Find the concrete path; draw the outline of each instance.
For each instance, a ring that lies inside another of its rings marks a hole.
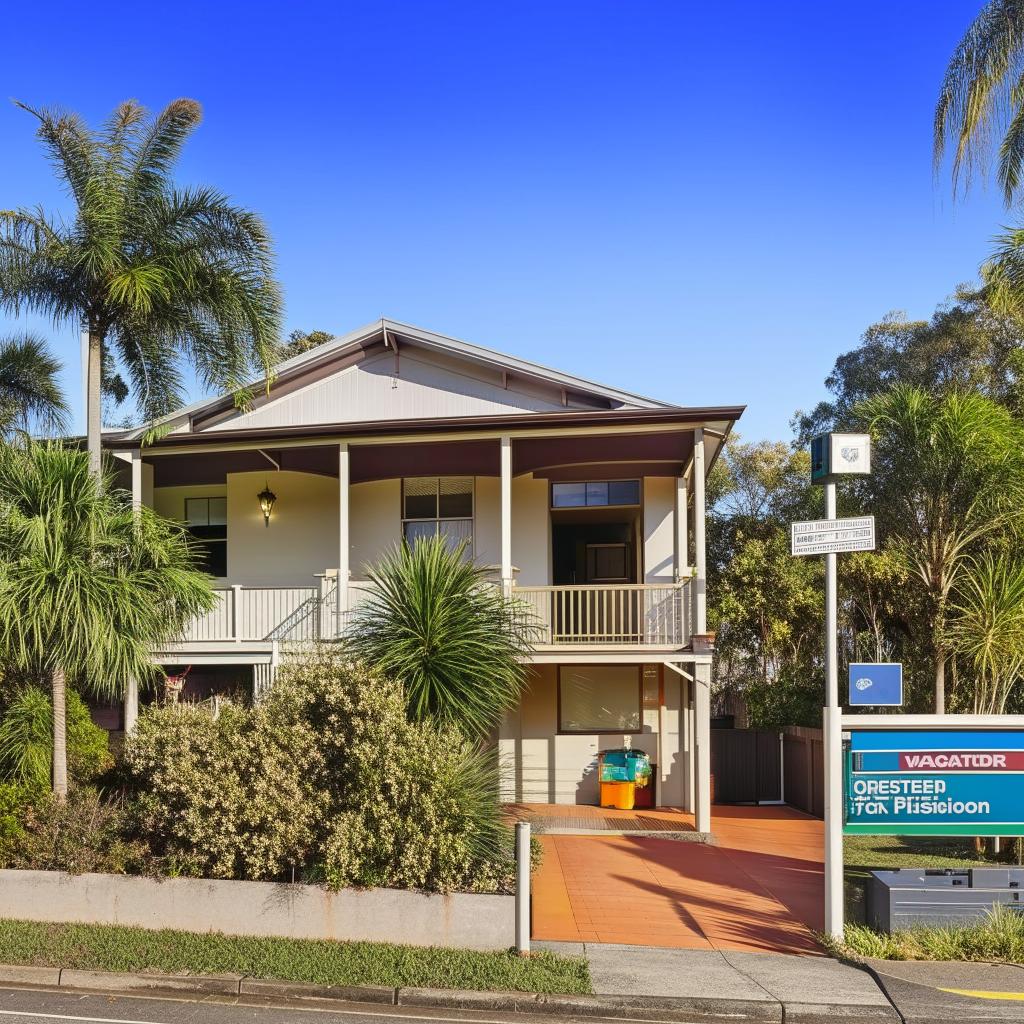
[[[1024,965],[969,963],[868,961],[869,965],[881,986],[897,1008],[907,1024],[939,1024],[944,1021],[961,1021],[965,1024],[985,1024],[989,1022],[1024,1021]]]
[[[694,1020],[735,1017],[741,1020],[783,1020],[796,1023],[840,1019],[846,1022],[898,1022],[898,1015],[869,972],[829,958],[691,949],[670,949],[595,943],[543,943],[539,945],[565,954],[586,956],[597,996],[623,996],[678,999],[692,1009]]]
[[[545,856],[533,880],[533,934],[535,939],[592,943],[599,942],[710,950],[820,954],[812,933],[823,926],[822,821],[787,807],[716,807],[712,822],[715,845],[649,837],[539,835]]]

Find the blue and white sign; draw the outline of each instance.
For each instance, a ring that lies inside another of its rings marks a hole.
[[[850,834],[947,835],[1018,835],[1024,833],[1024,731],[987,729],[941,730],[877,730],[852,728],[846,756],[844,831]]]
[[[849,705],[854,707],[881,706],[898,707],[903,705],[902,663],[850,663],[849,668]]]

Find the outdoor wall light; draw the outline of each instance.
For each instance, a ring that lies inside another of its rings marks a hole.
[[[266,483],[264,488],[257,496],[264,519],[266,528],[268,527],[273,508],[277,499],[275,494],[269,489],[269,485]]]

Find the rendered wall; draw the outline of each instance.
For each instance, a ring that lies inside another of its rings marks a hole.
[[[94,923],[239,935],[382,942],[481,949],[507,949],[515,943],[513,895],[452,894],[438,895],[386,889],[348,890],[332,893],[318,886],[178,878],[160,880],[104,874],[73,875],[57,872],[0,870],[0,917],[45,922]]]

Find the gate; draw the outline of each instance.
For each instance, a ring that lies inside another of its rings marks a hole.
[[[711,764],[714,781],[714,802],[719,803],[748,803],[781,802],[783,798],[782,769],[782,746],[779,732],[767,730],[722,728],[711,730]]]

